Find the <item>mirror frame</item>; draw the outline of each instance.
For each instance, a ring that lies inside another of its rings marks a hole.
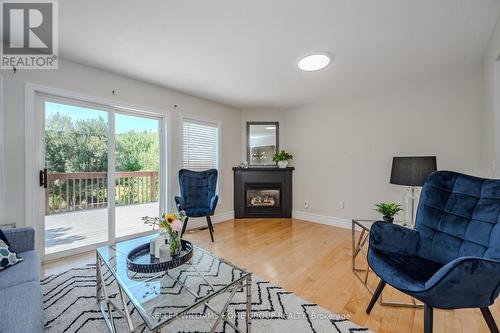
[[[275,126],[276,128],[275,132],[276,138],[276,152],[279,152],[279,122],[261,121],[263,122],[257,121],[247,121],[246,124],[246,158],[249,166],[257,167],[261,166],[263,167],[276,166],[276,162],[274,162],[270,164],[253,164],[251,163],[250,154],[250,126],[253,125],[264,125]]]

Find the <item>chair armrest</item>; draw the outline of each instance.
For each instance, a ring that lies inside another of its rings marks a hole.
[[[179,196],[175,196],[174,199],[177,207],[179,211],[185,210],[185,202],[183,197]]]
[[[35,249],[35,232],[34,228],[30,227],[24,227],[20,228],[15,228],[2,230],[10,244],[12,250],[19,253],[22,252],[33,250]]]
[[[217,205],[218,199],[218,195],[214,195],[210,200],[209,206],[211,211],[214,212]]]
[[[419,239],[419,235],[417,231],[398,225],[381,221],[377,221],[372,226],[370,232],[369,248],[385,252],[399,253],[405,255],[416,255]]]
[[[434,299],[440,300],[441,307],[454,308],[483,307],[491,305],[499,295],[500,287],[500,262],[494,260],[477,257],[462,257],[454,260],[444,266],[431,277],[424,285],[430,294],[431,292]]]

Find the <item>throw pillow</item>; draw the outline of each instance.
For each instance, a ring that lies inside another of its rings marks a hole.
[[[24,260],[14,252],[10,250],[9,246],[2,240],[0,240],[0,271],[1,271],[18,263],[22,261]]]
[[[10,244],[2,230],[0,228],[0,240],[4,242],[6,244],[8,245],[6,246],[10,246]]]

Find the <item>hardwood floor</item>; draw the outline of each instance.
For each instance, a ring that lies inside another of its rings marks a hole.
[[[353,322],[380,333],[423,332],[423,309],[415,309],[375,305],[370,315],[364,313],[371,296],[351,270],[351,230],[344,229],[292,219],[243,219],[215,224],[215,243],[211,243],[208,230],[191,230],[186,233],[186,238],[228,260],[251,271],[257,276],[292,291],[302,298],[320,305],[338,314],[347,314]],[[462,332],[467,333],[488,333],[488,329],[479,310],[469,309],[452,311],[434,310],[434,333]],[[42,268],[42,274],[49,275],[81,264],[95,261],[95,253],[91,252],[79,256],[44,264]],[[384,300],[410,301],[407,297],[387,286],[384,295]],[[498,301],[490,308],[496,321],[500,324],[500,306]],[[369,280],[372,287],[376,286],[378,279],[371,273]],[[363,264],[361,259],[358,264]]]

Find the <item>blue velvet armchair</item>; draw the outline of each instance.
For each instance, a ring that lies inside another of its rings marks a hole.
[[[181,238],[185,231],[189,217],[206,217],[208,229],[213,243],[214,240],[213,236],[214,230],[211,220],[211,216],[214,215],[218,200],[218,195],[216,195],[216,189],[218,173],[217,169],[212,169],[200,172],[193,171],[185,169],[180,169],[179,174],[180,196],[175,196],[175,202],[179,211],[185,211],[187,217],[183,226]]]
[[[440,171],[430,174],[423,187],[416,217],[416,230],[382,222],[375,222],[371,228],[368,255],[368,263],[375,273],[381,278],[366,312],[370,313],[386,283],[424,303],[424,333],[432,333],[433,308],[451,309],[468,308],[480,308],[491,332],[499,332],[488,306],[492,305],[499,294],[500,286],[500,180],[483,179],[448,171]]]

